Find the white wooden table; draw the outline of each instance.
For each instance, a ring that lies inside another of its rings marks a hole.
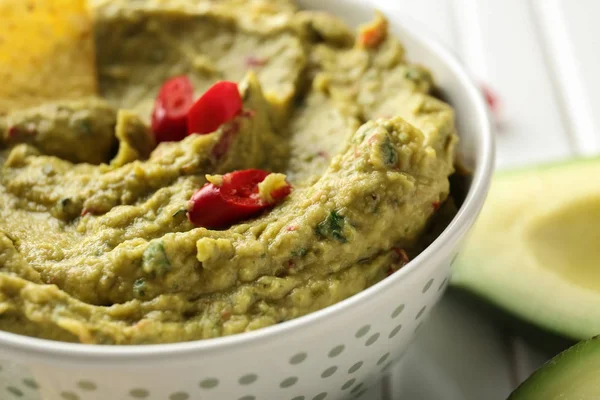
[[[579,155],[600,154],[600,22],[600,0],[371,0],[382,11],[393,9],[399,10],[430,30],[432,34],[454,51],[476,78],[496,92],[501,102],[497,133],[497,169],[532,164]],[[390,379],[370,391],[367,398],[375,400],[434,400],[504,400],[514,387],[553,354],[542,354],[528,347],[521,339],[507,336],[496,322],[473,311],[470,306],[450,297],[446,296],[411,349],[404,364],[397,367]]]

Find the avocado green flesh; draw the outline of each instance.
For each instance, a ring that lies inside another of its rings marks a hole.
[[[535,325],[576,340],[587,339],[600,333],[600,273],[598,267],[600,255],[600,187],[596,178],[600,172],[600,159],[588,159],[575,162],[566,162],[515,171],[499,173],[495,178],[483,211],[456,262],[451,284],[475,294]]]
[[[515,390],[507,400],[595,400],[600,398],[600,381],[597,377],[600,373],[600,339],[596,338],[576,344],[545,364]]]
[[[0,132],[4,132],[0,142],[8,146],[20,143],[27,143],[34,146],[43,153],[55,156],[74,163],[86,162],[94,164],[99,164],[109,158],[113,147],[117,141],[115,136],[116,110],[103,100],[92,98],[78,100],[50,103],[29,109],[15,111],[6,117],[0,120]]]
[[[334,304],[381,280],[401,263],[392,248],[420,249],[424,232],[435,213],[434,204],[447,200],[457,138],[452,108],[428,94],[433,82],[425,69],[408,64],[399,41],[390,37],[376,49],[353,47],[354,38],[336,17],[308,12],[293,12],[292,2],[278,1],[275,14],[239,1],[183,3],[177,0],[137,2],[115,0],[95,2],[100,99],[92,100],[108,111],[99,116],[91,105],[63,103],[10,113],[0,124],[0,330],[57,340],[107,344],[146,344],[202,339],[244,332],[279,323]],[[189,75],[199,94],[219,79],[238,81],[245,112],[211,134],[189,136],[179,142],[153,144],[147,124],[156,93],[165,79],[182,74]],[[220,231],[194,227],[185,216],[187,201],[206,181],[205,174],[220,174],[249,167],[287,173],[295,191],[282,203],[262,215]],[[72,119],[60,117],[66,109],[104,129],[93,136],[112,151],[94,152],[94,141],[79,146],[69,130],[59,150],[47,144],[61,135]],[[34,137],[10,134],[10,127],[29,123],[29,119],[37,121]],[[249,56],[262,62],[246,63]],[[382,84],[389,80],[389,92]],[[65,121],[59,130],[55,122]]]

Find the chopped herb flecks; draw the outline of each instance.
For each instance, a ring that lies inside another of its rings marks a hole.
[[[345,217],[339,214],[334,209],[329,215],[326,219],[317,225],[316,230],[320,236],[334,239],[342,243],[346,243],[347,240],[343,232],[343,229],[346,221]]]
[[[385,165],[391,167],[396,166],[398,160],[398,156],[396,150],[388,138],[381,143],[381,148],[383,159]]]
[[[92,134],[92,125],[90,120],[86,118],[81,120],[77,123],[79,131],[86,135],[88,135]]]
[[[68,207],[71,203],[72,202],[71,198],[67,197],[60,199],[60,204],[62,208],[64,208]]]
[[[181,217],[187,213],[187,209],[184,208],[179,210],[174,213],[173,213],[172,217],[175,218]]]
[[[158,240],[152,240],[144,252],[142,258],[142,267],[145,272],[154,276],[161,276],[168,272],[171,268],[170,263],[165,251],[162,241]]]
[[[146,293],[145,292],[146,283],[145,279],[141,278],[139,278],[134,282],[133,287],[134,296],[137,298],[142,297],[144,297]]]
[[[417,81],[422,79],[422,74],[421,70],[414,66],[409,66],[406,71],[405,73],[405,77],[410,80]]]
[[[161,48],[154,48],[150,53],[150,60],[156,63],[160,63],[164,61],[166,57],[165,51]]]
[[[302,247],[296,250],[292,251],[291,255],[294,257],[302,257],[307,254],[308,250],[306,248]]]

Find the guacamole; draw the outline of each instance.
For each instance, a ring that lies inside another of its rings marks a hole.
[[[145,344],[197,340],[245,332],[280,323],[323,308],[355,294],[395,272],[420,248],[431,220],[448,197],[457,139],[452,107],[431,95],[435,83],[426,68],[407,62],[401,42],[387,33],[387,22],[381,15],[354,34],[342,21],[327,13],[298,10],[291,0],[263,1],[112,0],[94,2],[96,56],[99,96],[48,103],[0,115],[0,330],[62,341],[104,344]],[[197,97],[219,80],[238,81],[244,111],[209,134],[192,134],[179,141],[155,143],[150,126],[150,116],[160,86],[171,77],[184,75],[191,80]],[[222,229],[209,229],[192,224],[186,215],[191,196],[209,180],[218,181],[218,175],[250,168],[285,174],[294,191],[274,207]]]

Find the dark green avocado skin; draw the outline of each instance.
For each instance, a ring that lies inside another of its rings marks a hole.
[[[600,335],[588,340],[580,342],[557,355],[546,363],[536,371],[526,380],[509,396],[507,400],[593,400],[600,399],[600,387],[599,383],[600,371]]]

